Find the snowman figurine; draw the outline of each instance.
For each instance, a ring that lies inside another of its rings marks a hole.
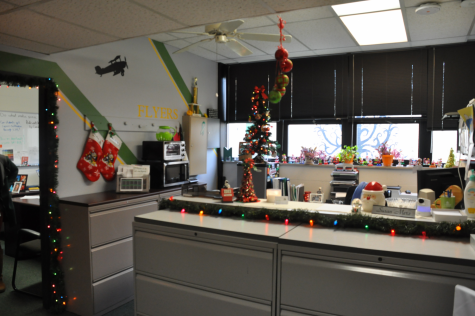
[[[228,181],[229,180],[225,180],[224,187],[223,188],[228,189],[232,188],[231,187]]]

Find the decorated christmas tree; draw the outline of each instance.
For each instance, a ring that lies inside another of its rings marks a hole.
[[[271,127],[268,123],[270,119],[270,112],[268,100],[268,96],[264,93],[265,89],[263,86],[261,88],[255,87],[252,98],[251,99],[253,103],[251,116],[250,117],[250,121],[254,120],[254,124],[248,127],[244,139],[247,144],[241,154],[256,154],[258,155],[254,158],[255,162],[260,163],[264,162],[263,155],[271,155],[276,156],[277,150],[280,146],[277,141],[272,141],[268,138],[273,134],[269,131]]]
[[[250,158],[244,160],[243,165],[243,176],[239,193],[238,197],[238,201],[245,202],[257,202],[258,199],[255,193],[252,179],[252,175],[251,171],[252,169],[257,170],[254,165],[254,160]]]
[[[455,166],[455,162],[453,149],[451,148],[447,162],[445,165],[445,168],[451,168]]]

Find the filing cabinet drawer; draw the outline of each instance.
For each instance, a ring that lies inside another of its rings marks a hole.
[[[94,308],[94,314],[98,313],[113,305],[132,297],[134,294],[134,276],[133,269],[129,269],[93,284]]]
[[[138,231],[134,237],[135,257],[136,255],[135,267],[136,271],[141,271],[193,284],[197,284],[218,290],[249,296],[270,301],[272,300],[273,272],[273,252],[260,251],[242,248],[238,245],[230,246],[159,235]]]
[[[229,316],[271,316],[271,306],[231,297],[180,285],[156,279],[141,275],[136,275],[136,311],[138,315],[142,314],[152,316],[220,316],[224,315]]]
[[[127,239],[122,240],[96,248],[91,251],[92,271],[93,283],[100,279],[129,268],[133,267],[133,246],[132,237]]]
[[[158,202],[155,201],[151,202],[129,206],[117,209],[90,214],[90,223],[91,245],[94,247],[107,243],[132,236],[132,223],[135,216],[155,211],[158,209]]]
[[[375,315],[397,316],[402,315],[452,315],[455,284],[459,284],[475,289],[475,280],[438,275],[436,270],[428,270],[427,273],[410,271],[387,269],[383,266],[373,266],[361,264],[353,264],[290,256],[282,256],[281,285],[281,305],[301,308],[329,314],[358,316]],[[414,298],[420,298],[415,304]]]

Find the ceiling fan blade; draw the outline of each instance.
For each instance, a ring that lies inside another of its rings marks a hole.
[[[255,40],[262,41],[279,42],[280,40],[280,35],[276,34],[269,34],[249,33],[236,33],[237,37],[244,40]],[[290,35],[285,35],[285,38],[287,43],[291,42],[292,36]]]
[[[192,44],[183,48],[179,50],[174,52],[173,54],[176,54],[184,52],[195,46],[199,45],[200,43],[210,41],[214,39],[215,38],[207,38],[209,39],[205,39]]]
[[[219,30],[223,33],[228,34],[233,32],[240,26],[245,22],[242,20],[233,20],[235,21],[224,22],[219,26]]]
[[[236,53],[241,57],[251,55],[252,53],[252,51],[251,51],[242,44],[234,39],[229,39],[229,41],[225,43],[225,45]]]
[[[204,35],[208,36],[211,34],[199,32],[195,32],[181,31],[172,31],[167,33],[178,33],[187,34],[200,35]]]

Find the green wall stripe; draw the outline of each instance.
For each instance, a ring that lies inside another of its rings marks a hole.
[[[32,76],[51,78],[58,84],[61,91],[74,105],[82,114],[88,117],[94,117],[94,122],[97,127],[102,130],[107,130],[108,121],[94,106],[78,88],[74,83],[59,66],[57,63],[0,51],[0,71],[4,71]],[[126,164],[135,164],[138,160],[125,143],[123,143],[119,151],[119,155]]]
[[[185,83],[183,79],[165,46],[163,43],[153,40],[152,40],[155,46],[163,61],[168,69],[180,91],[185,99],[187,103],[191,103],[193,100],[192,95],[190,91]]]

